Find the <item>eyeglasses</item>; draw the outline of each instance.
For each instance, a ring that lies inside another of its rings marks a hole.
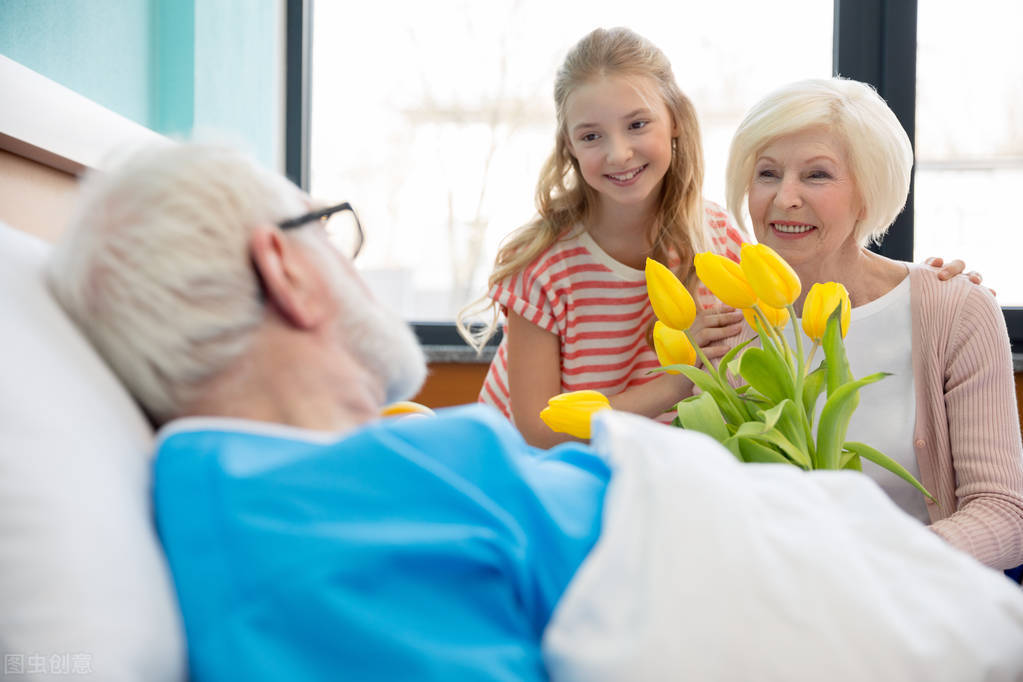
[[[352,206],[347,201],[333,206],[318,210],[290,219],[279,222],[277,226],[282,230],[286,230],[300,227],[315,221],[321,222],[329,240],[341,253],[350,259],[354,260],[361,250],[364,240],[364,233],[357,214]]]

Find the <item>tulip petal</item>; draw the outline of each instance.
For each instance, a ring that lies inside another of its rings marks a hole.
[[[588,439],[591,435],[591,420],[594,413],[606,409],[610,409],[608,398],[599,392],[592,390],[583,390],[565,393],[554,396],[548,400],[548,406],[540,412],[540,417],[549,428],[558,433],[565,433],[580,438]]]
[[[828,320],[834,310],[841,305],[841,335],[843,339],[848,330],[851,308],[848,292],[842,284],[834,282],[815,283],[808,292],[804,302],[802,317],[802,327],[807,336],[815,341],[820,341],[825,334]]]
[[[758,297],[772,307],[783,308],[793,303],[799,295],[801,288],[799,277],[787,262],[772,249],[764,244],[744,244],[741,248],[741,268],[749,284]]]
[[[663,323],[677,330],[689,329],[695,319],[696,311],[695,302],[686,288],[666,266],[648,257],[646,261],[645,273],[648,295],[655,314]]]
[[[699,278],[715,296],[727,305],[735,308],[744,309],[749,308],[756,302],[757,298],[745,277],[739,264],[724,256],[709,252],[705,252],[695,255],[694,260],[694,267]]]
[[[696,351],[685,332],[670,328],[658,319],[653,326],[653,339],[656,355],[662,366],[675,365],[694,365],[697,357]],[[678,374],[678,370],[666,370],[671,374]]]

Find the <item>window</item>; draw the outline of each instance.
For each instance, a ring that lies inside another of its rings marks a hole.
[[[316,3],[313,8],[310,137],[310,191],[322,200],[350,200],[358,207],[368,237],[359,265],[383,300],[395,303],[410,321],[451,321],[460,307],[481,294],[500,240],[534,215],[533,192],[540,168],[552,146],[555,128],[552,94],[555,71],[569,48],[593,27],[626,25],[653,41],[668,55],[680,85],[693,101],[701,118],[706,160],[705,197],[724,202],[724,166],[730,137],[747,107],[776,86],[801,78],[829,76],[832,68],[832,6],[815,0],[790,0],[773,3],[706,3],[650,2],[639,5],[601,0],[579,2],[438,0],[426,4],[383,0],[375,3]]]
[[[963,5],[945,2],[921,2],[918,9],[915,210],[914,254],[917,259],[932,254],[961,257],[973,268],[982,272],[1003,306],[1023,306],[1023,277],[1018,276],[1018,255],[1023,252],[1023,221],[1019,195],[1023,192],[1023,45],[1016,36],[1023,23],[1023,5],[992,0],[976,0],[963,12]]]

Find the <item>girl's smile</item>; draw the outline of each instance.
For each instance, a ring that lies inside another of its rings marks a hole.
[[[606,174],[605,176],[614,183],[620,186],[627,186],[633,183],[640,174],[647,168],[649,164],[645,164],[639,167],[634,168],[623,173],[615,174]]]

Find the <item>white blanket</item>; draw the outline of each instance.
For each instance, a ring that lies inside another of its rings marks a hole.
[[[955,549],[895,507],[871,480],[855,472],[802,472],[785,465],[744,465],[708,437],[660,425],[629,414],[607,411],[598,416],[593,443],[610,461],[614,474],[606,496],[602,536],[560,601],[544,637],[544,656],[553,680],[695,680],[702,681],[896,680],[967,682],[974,680],[1023,680],[1023,592],[1003,576]]]

